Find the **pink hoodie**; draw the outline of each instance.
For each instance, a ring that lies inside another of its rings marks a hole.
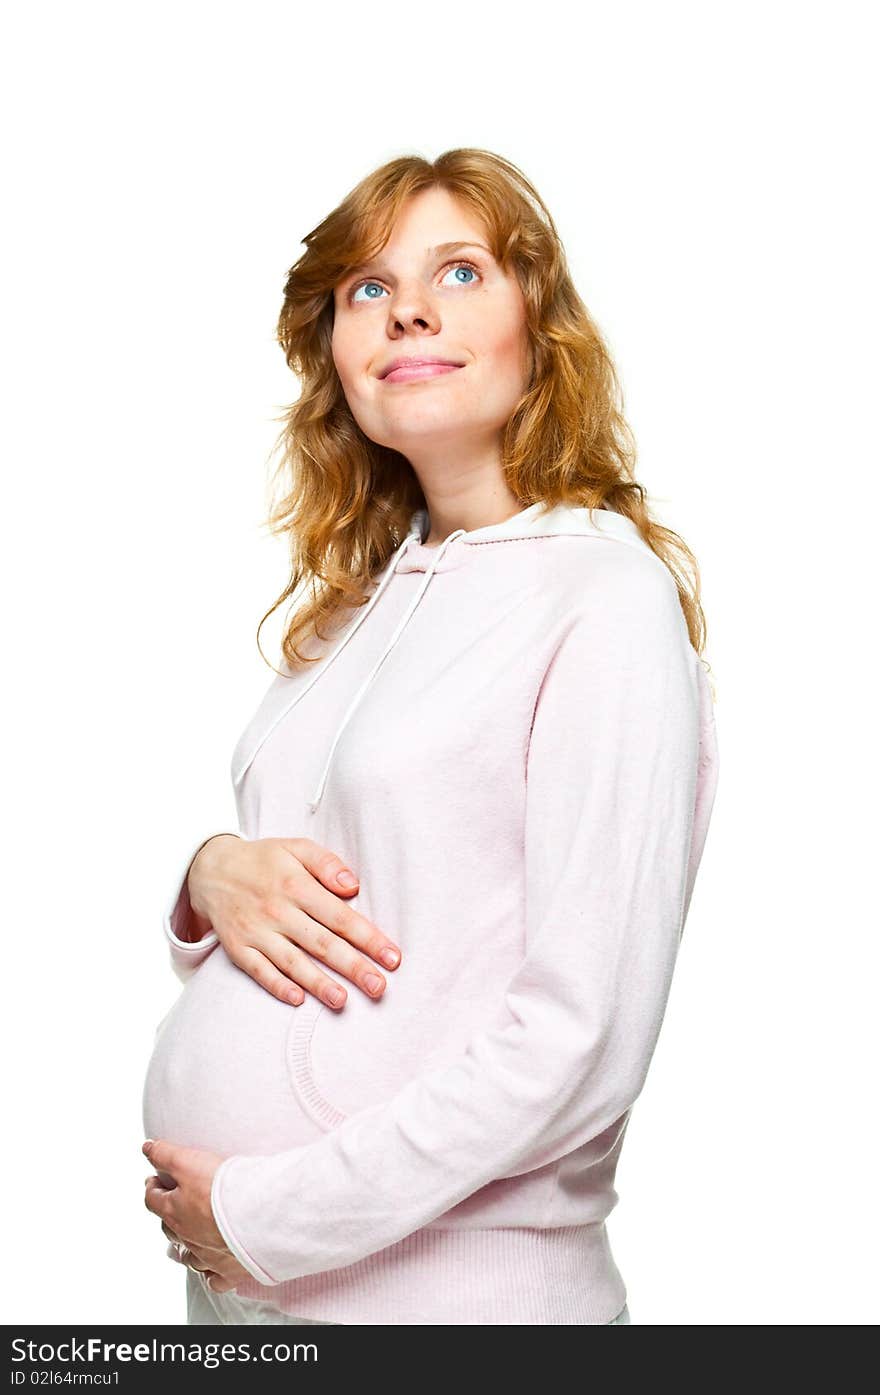
[[[173,964],[185,987],[159,1027],[143,1091],[145,1134],[221,1152],[211,1197],[218,1227],[251,1278],[236,1291],[287,1313],[346,1324],[607,1324],[623,1308],[627,1291],[611,1252],[605,1221],[618,1199],[613,1183],[625,1131],[656,1045],[715,796],[718,754],[709,680],[689,638],[674,579],[628,519],[611,511],[538,503],[498,525],[452,533],[439,547],[426,547],[428,515],[421,509],[365,605],[330,636],[318,665],[274,679],[233,752],[232,773],[242,837],[310,836],[356,869],[362,887],[352,903],[400,945],[403,957],[379,1002],[352,986],[340,1013],[309,997],[299,1008],[281,1003],[232,963],[213,933],[191,943],[184,862],[164,921]]]

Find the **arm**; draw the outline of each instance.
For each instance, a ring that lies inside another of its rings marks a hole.
[[[419,1074],[390,1100],[360,1112],[316,1143],[273,1155],[231,1155],[216,1168],[210,1193],[213,1213],[230,1251],[264,1286],[352,1264],[430,1223],[492,1180],[531,1172],[598,1137],[627,1111],[641,1092],[661,1025],[681,934],[688,885],[700,745],[698,668],[671,575],[667,580],[653,565],[613,569],[614,589],[590,587],[569,620],[538,695],[528,755],[525,842],[527,900],[525,957],[506,987],[502,1019],[493,1028],[474,1035],[456,1063]]]
[[[183,870],[174,881],[172,893],[163,913],[163,928],[169,946],[172,968],[179,979],[185,983],[220,940],[217,935],[192,908],[187,883],[189,871],[198,853],[212,838],[221,835],[215,834],[202,839],[195,848],[187,847],[185,862],[181,859]],[[230,836],[244,837],[240,832]]]

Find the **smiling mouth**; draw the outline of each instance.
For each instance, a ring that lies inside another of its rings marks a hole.
[[[433,378],[452,373],[464,366],[436,363],[423,363],[419,364],[401,365],[380,380],[386,383],[401,383]]]

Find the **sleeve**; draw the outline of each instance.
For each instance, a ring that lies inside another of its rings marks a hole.
[[[222,830],[200,840],[194,849],[190,843],[180,859],[179,869],[163,913],[163,928],[169,948],[172,968],[181,982],[185,983],[219,942],[216,932],[210,929],[201,934],[190,900],[187,884],[188,873],[197,854],[212,838],[228,830]],[[244,837],[240,831],[231,836]]]
[[[573,613],[560,617],[560,637],[537,694],[526,760],[525,857],[526,861],[525,954],[506,986],[498,1025],[474,1035],[454,1063],[420,1073],[389,1100],[355,1114],[319,1141],[276,1155],[229,1155],[217,1168],[211,1186],[211,1210],[230,1250],[257,1281],[267,1285],[350,1265],[424,1227],[491,1181],[535,1170],[598,1137],[626,1112],[640,1094],[661,1026],[684,922],[700,743],[698,657],[691,646],[672,574],[651,563],[613,568],[614,588],[587,589]]]

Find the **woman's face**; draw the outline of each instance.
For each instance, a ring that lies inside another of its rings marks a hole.
[[[386,244],[373,261],[346,274],[334,290],[333,358],[349,407],[367,438],[405,454],[414,465],[431,460],[433,448],[483,453],[499,448],[501,434],[528,385],[532,359],[524,299],[515,275],[504,273],[488,249],[484,226],[445,189],[431,188],[412,197],[404,206]],[[460,366],[426,376],[383,375],[395,358],[442,358]],[[442,248],[443,243],[463,243],[462,247]]]

